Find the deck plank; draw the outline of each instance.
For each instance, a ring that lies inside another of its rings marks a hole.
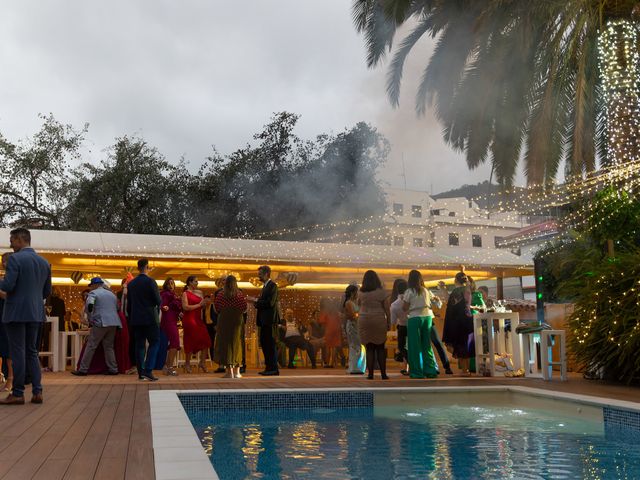
[[[148,384],[138,384],[136,393],[133,418],[126,467],[126,474],[125,478],[128,480],[147,480],[155,478],[155,472],[152,441],[152,434],[150,414],[149,396],[148,394],[149,388]]]

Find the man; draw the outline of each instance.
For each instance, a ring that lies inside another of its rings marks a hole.
[[[305,339],[303,335],[306,330],[306,328],[293,318],[293,310],[288,307],[285,311],[285,325],[281,326],[284,331],[284,337],[283,341],[289,351],[289,355],[287,368],[291,369],[295,368],[294,361],[297,349],[305,350],[309,357],[313,369],[316,369],[316,356],[314,347]]]
[[[60,295],[59,288],[52,288],[52,293],[47,302],[47,306],[51,308],[49,315],[53,317],[58,317],[59,321],[58,325],[60,333],[65,331],[66,309],[65,301]]]
[[[138,264],[139,275],[127,284],[127,312],[129,320],[129,324],[132,328],[135,340],[135,356],[139,380],[157,381],[159,379],[153,375],[153,366],[156,360],[159,344],[159,308],[161,304],[161,299],[157,283],[148,276],[149,270],[149,263],[147,259],[139,259]],[[145,347],[148,341],[148,348]]]
[[[86,376],[91,364],[96,349],[102,342],[107,370],[106,375],[118,375],[118,366],[116,360],[114,346],[117,328],[123,327],[118,312],[118,303],[117,298],[110,289],[106,288],[103,280],[99,277],[93,277],[89,285],[90,292],[87,297],[86,306],[89,320],[90,332],[87,345],[81,362],[77,370],[70,373],[77,376]]]
[[[32,385],[32,394],[31,403],[39,404],[43,403],[40,365],[38,357],[38,336],[41,326],[45,320],[45,300],[51,293],[51,269],[49,263],[31,248],[31,236],[29,230],[21,227],[10,231],[10,245],[15,253],[9,257],[4,280],[0,281],[0,295],[6,296],[2,319],[8,336],[14,376],[12,392],[0,404],[24,404],[25,371],[29,372]]]
[[[496,306],[495,305],[493,300],[489,298],[489,290],[487,286],[479,286],[477,290],[481,292],[483,299],[484,302],[487,308],[493,308]]]
[[[259,375],[270,376],[279,375],[277,360],[276,347],[274,332],[279,322],[277,310],[278,300],[278,288],[275,282],[270,279],[271,274],[271,270],[269,266],[261,266],[258,270],[258,277],[263,284],[262,292],[259,298],[249,297],[247,299],[255,304],[257,311],[257,325],[260,329],[259,338],[265,361],[265,370],[260,372]]]

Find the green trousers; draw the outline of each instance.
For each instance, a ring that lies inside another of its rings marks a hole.
[[[409,374],[411,378],[435,378],[437,375],[437,366],[431,343],[431,338],[432,316],[410,317],[407,322],[407,334],[408,352]]]

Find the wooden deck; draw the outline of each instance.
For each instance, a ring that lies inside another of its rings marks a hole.
[[[0,406],[0,479],[137,479],[154,479],[153,454],[148,389],[295,388],[344,387],[354,388],[381,387],[409,387],[471,385],[518,385],[640,402],[640,389],[585,380],[573,374],[568,382],[545,382],[533,379],[477,378],[448,377],[436,380],[410,380],[395,373],[389,381],[369,381],[362,377],[342,375],[342,370],[313,370],[300,369],[293,371],[285,370],[280,377],[263,378],[251,372],[243,379],[222,379],[217,375],[209,374],[163,377],[154,384],[139,382],[136,376],[91,376],[79,378],[66,373],[46,373],[43,380],[45,400],[44,405]]]

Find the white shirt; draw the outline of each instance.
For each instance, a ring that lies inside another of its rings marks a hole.
[[[427,288],[422,288],[421,294],[420,294],[411,288],[404,293],[404,302],[409,304],[409,309],[407,313],[408,318],[423,316],[429,316],[433,317],[433,313],[430,307],[432,302],[436,300],[436,298]]]
[[[290,320],[292,321],[286,321],[286,329],[285,338],[291,337],[294,336],[301,336],[300,332],[294,320]]]
[[[407,325],[407,312],[404,311],[403,306],[404,301],[403,298],[403,294],[400,294],[394,302],[390,306],[390,321],[392,325],[405,326]]]

